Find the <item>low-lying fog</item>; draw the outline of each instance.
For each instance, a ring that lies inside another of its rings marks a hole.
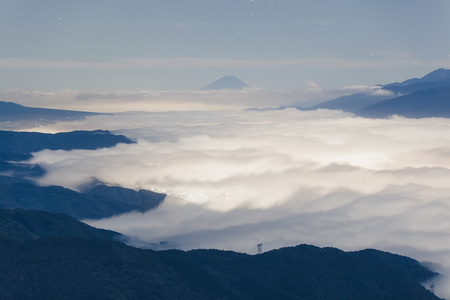
[[[74,189],[95,177],[110,184],[136,189],[148,189],[169,194],[162,206],[146,213],[133,213],[100,220],[86,220],[89,225],[115,230],[149,243],[165,241],[168,246],[182,249],[203,248],[229,249],[255,254],[257,244],[262,242],[264,250],[305,243],[351,250],[374,248],[410,256],[421,261],[430,261],[439,265],[435,270],[448,275],[450,260],[450,119],[409,119],[398,117],[382,120],[358,118],[346,113],[325,110],[305,112],[294,109],[273,111],[223,111],[139,113],[125,113],[114,116],[100,116],[72,123],[65,123],[44,129],[50,131],[77,129],[108,129],[136,140],[136,144],[92,151],[81,150],[67,151],[43,151],[35,154],[34,163],[40,163],[49,173],[39,181],[44,185],[60,185]],[[450,295],[445,283],[435,287],[438,295]]]

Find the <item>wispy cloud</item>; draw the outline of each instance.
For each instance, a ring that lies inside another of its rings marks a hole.
[[[172,57],[136,58],[123,58],[105,62],[40,60],[23,58],[6,58],[0,59],[0,68],[8,69],[43,68],[68,68],[91,69],[102,69],[111,70],[137,68],[171,69],[220,68],[293,68],[304,67],[326,69],[386,69],[412,67],[428,67],[432,65],[440,67],[450,66],[450,60],[431,62],[422,60],[404,55],[402,56],[382,55],[374,54],[374,56],[363,59],[353,59],[337,57],[311,57],[280,59],[245,59],[225,58],[203,57]]]
[[[164,57],[158,58],[123,58],[108,62],[65,61],[49,61],[18,58],[14,58],[0,59],[0,68],[71,68],[94,69],[113,69],[136,68],[178,69],[183,68],[204,68],[219,67],[223,68],[244,67],[253,67],[261,65],[261,61],[251,60],[245,60],[222,58],[207,58],[185,57],[174,57],[172,58]]]

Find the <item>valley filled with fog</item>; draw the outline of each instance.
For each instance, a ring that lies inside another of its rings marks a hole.
[[[436,271],[446,274],[450,263],[450,241],[447,237],[450,230],[449,182],[450,174],[450,120],[442,118],[410,119],[395,116],[388,119],[367,119],[333,110],[302,111],[293,109],[270,111],[212,111],[147,113],[143,112],[91,117],[82,121],[67,122],[35,129],[48,132],[102,128],[124,135],[138,142],[99,150],[43,151],[34,154],[33,162],[41,165],[49,172],[38,181],[42,185],[58,185],[75,189],[95,178],[112,185],[167,193],[168,197],[159,208],[143,213],[132,213],[99,220],[85,220],[88,224],[121,232],[136,240],[136,245],[163,243],[163,247],[184,249],[211,248],[226,249],[256,254],[256,245],[262,242],[264,250],[305,243],[351,250],[374,248],[409,256],[419,260],[432,262]],[[436,288],[441,293],[447,292],[443,283]]]

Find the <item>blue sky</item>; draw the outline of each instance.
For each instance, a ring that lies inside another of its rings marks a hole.
[[[424,75],[439,67],[450,68],[450,0],[371,1],[229,0],[225,1],[199,0],[195,1],[181,0],[102,0],[92,1],[76,0],[0,0],[0,90],[51,90],[72,89],[85,91],[132,90],[197,90],[223,75],[235,75],[249,84],[271,90],[303,88],[309,80],[323,87],[337,87],[348,85],[386,83]]]

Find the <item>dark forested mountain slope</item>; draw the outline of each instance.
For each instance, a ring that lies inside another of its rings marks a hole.
[[[20,241],[24,241],[38,239],[46,237],[72,237],[94,239],[114,240],[123,236],[116,232],[94,228],[76,220],[68,215],[47,212],[35,210],[7,209],[0,209],[0,236],[4,238]]]
[[[133,211],[143,212],[156,207],[164,200],[166,195],[145,190],[137,191],[120,187],[113,187],[97,181],[89,186],[84,187],[82,193],[56,186],[43,187],[35,185],[30,179],[41,176],[46,172],[40,165],[34,165],[24,162],[33,156],[29,153],[45,149],[58,150],[88,149],[92,150],[107,147],[112,147],[120,143],[134,143],[123,135],[115,135],[107,131],[98,130],[96,131],[80,131],[52,134],[46,134],[31,132],[0,131],[0,173],[4,176],[0,176],[0,208],[10,208],[33,209],[66,214],[78,219],[91,218],[102,218]]]
[[[45,149],[56,150],[70,150],[79,149],[94,150],[99,148],[112,147],[120,143],[130,144],[135,142],[122,135],[115,135],[108,131],[99,130],[93,131],[77,131],[52,134],[48,134],[33,132],[26,132],[4,131],[0,131],[0,172],[4,173],[6,172],[11,176],[22,177],[39,176],[43,174],[44,170],[38,166],[17,162],[28,160],[32,157],[31,152],[37,152]]]
[[[0,131],[0,152],[15,153],[27,153],[36,152],[44,149],[55,150],[64,150],[85,149],[90,150],[107,147],[112,147],[120,143],[130,144],[134,142],[122,135],[115,135],[108,131],[100,130],[95,131],[78,131],[49,134],[33,132]]]
[[[216,250],[203,250],[184,252],[175,250],[158,252],[133,248],[117,242],[105,240],[74,238],[46,238],[24,242],[0,239],[0,273],[8,276],[0,275],[0,295],[2,299],[273,299],[335,299],[396,300],[401,299],[416,300],[439,299],[418,283],[433,275],[413,260],[373,250],[346,254],[336,249],[318,248],[305,245],[255,256]]]
[[[155,208],[161,204],[167,195],[145,190],[137,191],[120,187],[111,187],[104,184],[98,184],[94,189],[86,189],[82,193],[58,186],[52,186],[42,187],[25,180],[17,180],[15,181],[8,177],[0,176],[0,208],[14,208],[40,210],[57,213],[63,213],[78,219],[96,219],[109,217],[127,212],[135,211],[142,212]]]
[[[229,251],[209,250],[180,251],[176,250],[156,251],[133,248],[112,240],[109,232],[101,231],[98,237],[94,236],[97,229],[87,229],[62,216],[40,212],[0,211],[0,224],[13,229],[0,232],[0,299],[7,299],[300,299],[317,300],[322,299],[391,300],[439,299],[424,288],[420,282],[436,275],[410,258],[373,250],[346,252],[333,248],[322,248],[306,245],[280,249],[253,256]]]

